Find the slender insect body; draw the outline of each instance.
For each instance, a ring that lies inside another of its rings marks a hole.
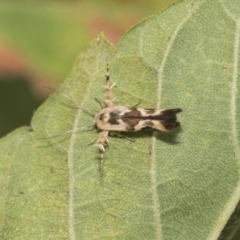
[[[105,108],[100,111],[95,117],[94,121],[98,128],[102,130],[112,131],[117,132],[133,132],[140,131],[146,129],[157,130],[166,132],[171,131],[179,127],[180,123],[177,120],[176,114],[182,111],[178,108],[174,109],[155,109],[133,108],[129,108],[125,106],[115,106],[113,107]]]

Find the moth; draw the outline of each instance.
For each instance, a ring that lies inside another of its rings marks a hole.
[[[110,135],[120,135],[120,132],[134,132],[144,130],[146,129],[167,132],[172,131],[178,128],[180,124],[177,120],[176,114],[180,113],[183,110],[179,108],[167,109],[157,109],[141,108],[122,106],[113,106],[114,99],[112,93],[112,89],[116,84],[110,85],[110,76],[109,67],[107,63],[106,82],[105,88],[106,92],[106,100],[105,100],[107,107],[102,109],[96,114],[94,119],[94,123],[100,131],[97,139],[95,143],[99,149],[99,153],[101,161],[101,168],[103,168],[103,161],[105,149],[104,146],[109,142],[108,137]]]

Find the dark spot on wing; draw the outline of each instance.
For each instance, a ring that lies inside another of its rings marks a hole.
[[[181,109],[177,108],[175,109],[167,109],[163,111],[159,114],[157,115],[145,116],[139,117],[142,119],[140,120],[145,120],[146,122],[144,125],[147,127],[151,127],[154,125],[150,122],[153,121],[159,121],[159,125],[160,124],[164,127],[166,131],[171,131],[179,127],[180,125],[181,124],[177,121],[177,117],[176,114],[182,111]]]
[[[111,117],[108,121],[108,123],[110,123],[112,125],[119,125],[120,124],[116,119],[112,118]]]
[[[161,122],[163,126],[164,126],[166,130],[170,131],[175,129],[179,127],[181,123],[177,122],[177,118],[176,114],[182,111],[181,109],[177,108],[175,109],[169,109],[165,110],[160,114],[161,118]]]
[[[149,108],[145,108],[147,114],[154,114],[156,110],[154,109]]]
[[[131,108],[130,111],[130,112],[125,113],[121,118],[123,119],[121,120],[127,124],[127,130],[130,131],[134,131],[134,127],[138,124],[141,119],[140,116],[141,118],[141,112],[139,111],[135,108]]]
[[[119,120],[119,111],[113,111],[109,113],[110,117],[108,121],[108,123],[112,124],[113,125],[119,125],[120,124],[118,120]]]
[[[103,121],[104,113],[102,113],[99,117],[100,120]]]
[[[131,108],[129,109],[130,111],[124,114],[123,117],[124,118],[126,118],[131,117],[129,118],[136,117],[140,117],[141,116],[141,112],[139,111],[135,108]]]

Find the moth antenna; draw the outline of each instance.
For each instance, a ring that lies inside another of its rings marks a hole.
[[[103,101],[99,100],[98,98],[94,98],[95,101],[98,102],[101,108],[102,109],[106,107],[104,106],[103,105]]]
[[[94,125],[90,125],[88,126],[82,127],[75,130],[71,130],[67,131],[66,132],[51,136],[42,138],[37,138],[40,139],[49,139],[57,137],[63,135],[71,133],[75,133],[74,134],[84,129],[91,128],[93,129]]]
[[[113,88],[117,86],[116,85],[114,82],[110,87],[111,90]]]
[[[88,144],[87,145],[87,146],[94,145],[96,142],[97,138],[95,138],[94,141],[93,141]]]
[[[82,110],[88,114],[94,117],[95,117],[96,113],[100,112],[97,110],[93,110],[89,111],[89,110],[82,107],[83,106],[78,106],[78,108]],[[91,113],[91,111],[92,111],[92,112]]]
[[[61,94],[73,103],[76,107],[77,109],[78,105],[73,99],[72,99],[67,95],[63,93],[61,93]],[[50,87],[44,86],[44,88],[51,90],[56,92],[56,89]]]
[[[106,63],[107,67],[106,66],[107,70],[105,74],[106,78],[106,84],[104,88],[106,89],[106,100],[107,98],[106,102],[108,107],[112,107],[113,105],[113,98],[111,90],[114,86],[114,83],[111,87],[110,82],[110,74],[109,65],[107,61],[107,65]]]
[[[112,136],[116,136],[122,138],[124,138],[132,142],[135,142],[135,140],[133,140],[133,139],[126,136],[118,132],[111,131],[110,133],[109,131],[109,135]]]
[[[80,104],[77,104],[74,100],[64,93],[61,92],[60,94],[61,94],[75,105],[76,109],[80,109],[87,113],[88,114],[94,117],[98,111],[96,110],[91,110],[94,112],[90,112],[90,111],[86,109],[81,106],[78,105]],[[50,89],[51,90],[56,91],[56,89],[44,86],[44,88]]]
[[[131,106],[131,108],[135,108],[137,106],[142,102],[142,98],[140,98],[135,104]]]

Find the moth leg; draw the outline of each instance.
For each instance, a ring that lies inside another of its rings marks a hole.
[[[112,88],[116,85],[114,84],[110,85],[110,75],[109,66],[107,62],[107,70],[105,75],[106,77],[106,83],[105,87],[106,91],[106,102],[108,107],[112,107],[113,105],[114,97],[113,99],[112,92]]]
[[[100,132],[97,139],[95,143],[98,147],[99,148],[100,164],[100,168],[103,169],[104,162],[103,157],[104,159],[104,154],[105,150],[104,145],[109,142],[108,137],[109,132],[105,130],[104,130]]]
[[[110,137],[111,136],[115,136],[119,137],[124,138],[132,142],[134,142],[134,140],[133,139],[126,136],[118,132],[114,132],[113,131],[109,132]]]
[[[134,108],[142,102],[142,101],[141,97],[135,104],[130,107],[133,108]]]

